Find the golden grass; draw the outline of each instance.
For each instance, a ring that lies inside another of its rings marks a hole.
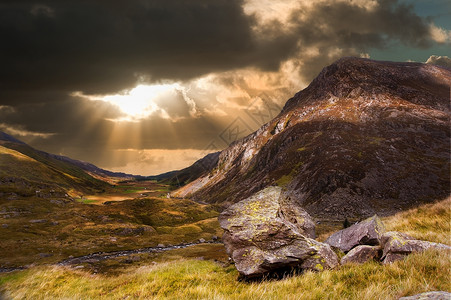
[[[0,290],[7,299],[394,299],[423,292],[436,290],[451,291],[451,252],[432,250],[410,255],[404,260],[388,265],[383,265],[376,262],[369,262],[362,265],[348,265],[318,273],[310,272],[276,281],[268,281],[248,283],[237,281],[238,274],[233,265],[225,267],[213,261],[193,259],[179,259],[179,257],[196,257],[211,252],[210,245],[205,248],[185,250],[180,249],[172,254],[168,253],[166,259],[178,259],[170,262],[164,262],[151,266],[130,266],[117,276],[94,274],[89,272],[54,266],[36,267],[27,270],[0,275]],[[383,218],[388,230],[399,230],[418,238],[449,244],[451,204],[450,199],[430,204],[389,217]],[[191,251],[190,255],[186,255],[185,251]]]
[[[307,272],[299,276],[292,276],[282,280],[247,283],[236,281],[237,273],[233,266],[223,267],[211,261],[191,260],[183,260],[138,268],[131,268],[122,275],[116,276],[93,275],[89,273],[60,267],[41,267],[4,276],[0,279],[1,287],[5,296],[12,299],[393,299],[426,291],[437,290],[450,291],[449,272],[451,266],[449,252],[428,251],[409,256],[406,260],[385,266],[373,262],[358,266],[343,266],[337,270],[327,271],[319,273]]]
[[[415,238],[425,240],[451,245],[451,196],[446,199],[437,203],[423,205],[417,208],[411,209],[383,219],[387,231],[398,231],[403,232]]]

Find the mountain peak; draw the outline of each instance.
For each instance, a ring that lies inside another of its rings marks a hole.
[[[313,100],[328,98],[332,95],[339,98],[349,97],[355,89],[360,89],[355,92],[363,93],[367,96],[384,94],[390,97],[402,98],[417,104],[434,105],[444,105],[443,99],[449,98],[450,94],[449,70],[439,66],[428,64],[409,62],[400,62],[378,61],[363,58],[349,57],[344,57],[323,69],[307,88],[301,91],[288,101],[284,107],[282,113],[306,104]],[[445,105],[449,105],[449,100]]]
[[[220,153],[217,169],[174,192],[174,196],[190,197],[226,206],[239,201],[271,185],[279,185],[301,206],[314,216],[328,219],[349,217],[358,218],[376,214],[388,214],[426,202],[445,198],[450,192],[450,117],[450,98],[451,70],[433,65],[377,61],[359,58],[342,58],[321,71],[309,86],[288,100],[281,113],[254,133],[233,144]]]

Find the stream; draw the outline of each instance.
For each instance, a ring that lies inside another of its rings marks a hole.
[[[194,243],[185,243],[181,244],[162,247],[150,247],[132,250],[127,250],[107,252],[97,252],[82,256],[69,258],[56,263],[51,265],[64,266],[75,265],[84,263],[88,262],[90,263],[119,257],[123,257],[135,254],[170,251],[171,250],[180,249],[195,246],[201,244],[221,244],[221,241],[208,241],[201,243],[200,242]],[[18,267],[4,268],[0,268],[0,273],[5,273],[20,270],[25,270],[30,266],[20,266]]]

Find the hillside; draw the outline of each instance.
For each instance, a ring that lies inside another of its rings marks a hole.
[[[111,185],[106,182],[112,177],[120,179],[129,179],[133,176],[128,174],[110,172],[99,168],[91,164],[68,158],[68,157],[52,154],[37,150],[17,139],[5,133],[0,132],[0,192],[2,197],[33,196],[38,194],[42,197],[54,196],[67,197],[66,195],[73,196],[86,193],[102,192]]]
[[[121,251],[132,252],[137,249],[167,245],[178,245],[186,243],[197,243],[201,239],[208,241],[216,240],[221,232],[216,218],[218,213],[214,207],[183,199],[167,199],[166,195],[170,186],[153,181],[135,180],[127,174],[109,172],[91,164],[37,150],[7,134],[0,132],[0,241],[0,273],[30,264],[54,263],[72,257],[107,251]],[[93,269],[109,270],[122,267],[124,263],[120,257],[116,260],[109,260],[104,264],[102,259],[95,261]],[[199,251],[207,252],[212,251],[209,246],[204,245]],[[224,255],[222,249],[217,250],[218,245],[212,245],[218,255]],[[153,249],[149,255],[154,258],[155,254]],[[127,180],[118,184],[111,184],[121,180]]]
[[[209,154],[193,163],[192,165],[186,168],[180,170],[172,171],[154,176],[144,177],[145,179],[154,180],[167,184],[174,188],[177,188],[185,185],[208,173],[217,167],[220,152],[215,152]]]
[[[436,66],[417,63],[405,63],[383,62],[357,58],[343,58],[324,69],[311,84],[288,101],[280,114],[274,119],[249,136],[236,142],[219,154],[218,167],[205,175],[172,193],[173,197],[190,197],[197,200],[220,204],[224,207],[241,200],[269,185],[283,186],[288,194],[311,214],[317,218],[336,220],[346,217],[357,219],[377,213],[383,215],[391,214],[423,203],[446,198],[450,192],[450,96],[451,70]]]

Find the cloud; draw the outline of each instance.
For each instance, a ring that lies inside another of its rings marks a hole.
[[[133,170],[134,174],[145,175],[155,175],[163,173],[169,170],[177,170],[182,169],[190,165],[205,155],[202,150],[190,149],[171,150],[163,149],[142,150],[128,149],[121,149],[116,151],[113,155],[117,160],[111,160],[108,164],[104,166],[113,171]],[[118,164],[115,162],[122,162],[122,164]]]
[[[451,59],[447,56],[441,56],[431,55],[426,62],[428,64],[438,65],[441,66],[451,69]]]
[[[277,71],[284,62],[295,59],[304,65],[303,74],[307,80],[313,78],[321,67],[341,55],[358,55],[373,47],[380,48],[387,47],[390,42],[396,41],[417,47],[427,47],[432,40],[441,42],[449,39],[449,32],[428,24],[425,20],[416,15],[411,7],[394,0],[366,1],[315,1],[314,5],[309,1],[273,1],[265,5],[255,1],[225,0],[208,1],[196,0],[169,0],[165,1],[133,0],[124,2],[108,1],[41,1],[39,5],[32,1],[23,0],[0,5],[0,28],[2,43],[0,50],[0,77],[1,101],[10,101],[14,98],[19,98],[23,101],[57,101],[57,93],[80,91],[89,94],[108,94],[131,88],[141,81],[154,82],[163,79],[178,81],[188,80],[213,73],[253,67],[265,71]],[[316,47],[321,55],[304,60],[303,52],[312,47]],[[38,97],[26,97],[29,91],[46,94]]]
[[[451,30],[446,30],[437,26],[431,23],[430,28],[431,39],[438,43],[445,44],[450,44],[451,42]]]
[[[30,133],[23,138],[38,148],[105,165],[123,149],[138,151],[190,148],[199,151],[215,145],[211,150],[224,147],[229,143],[220,137],[232,124],[238,124],[248,131],[254,130],[273,117],[288,98],[304,87],[327,65],[342,56],[368,57],[373,49],[386,50],[398,45],[419,49],[450,42],[450,31],[432,23],[416,14],[413,7],[400,0],[320,0],[316,1],[300,0],[168,0],[164,1],[136,0],[126,1],[22,0],[3,2],[0,6],[0,64],[0,117],[3,127]],[[161,94],[147,90],[141,103],[127,97],[137,86],[171,86]],[[131,168],[143,156],[123,154],[114,167]],[[443,57],[431,58],[430,62],[444,62]],[[152,155],[149,162],[155,166],[158,160]]]
[[[11,135],[13,135],[19,138],[22,137],[32,138],[36,138],[37,137],[46,139],[50,137],[55,135],[55,133],[50,133],[34,132],[23,129],[23,126],[13,127],[9,125],[2,123],[0,123],[0,131],[3,131]]]

